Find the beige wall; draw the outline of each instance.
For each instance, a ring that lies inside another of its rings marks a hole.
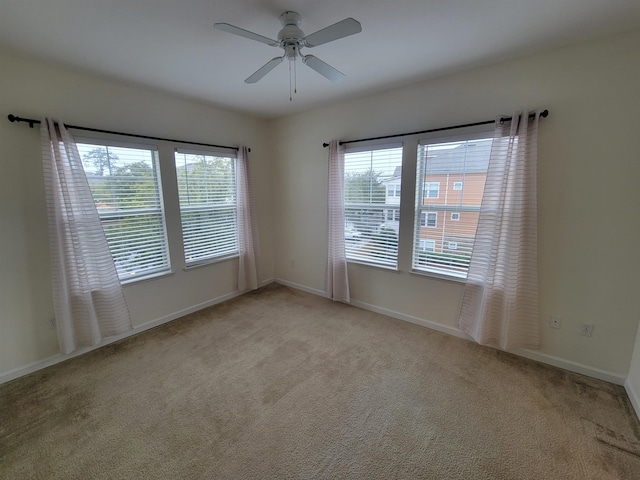
[[[271,223],[272,219],[270,162],[271,146],[265,121],[196,103],[164,94],[46,66],[23,58],[0,53],[0,173],[0,375],[58,354],[57,338],[46,321],[53,316],[49,276],[49,255],[38,128],[31,129],[25,124],[12,124],[5,119],[8,113],[34,118],[46,115],[74,124],[112,130],[226,145],[247,145],[252,148],[251,165],[257,186],[256,198],[262,247],[260,280],[273,278]],[[236,291],[237,259],[184,272],[180,259],[173,258],[174,273],[170,276],[126,286],[125,292],[135,326],[168,317]],[[160,152],[172,163],[172,150],[160,142]],[[167,222],[178,222],[175,216],[167,210]]]
[[[274,175],[275,235],[275,269],[277,278],[312,289],[324,290],[326,251],[326,198],[327,152],[321,144],[332,139],[354,139],[484,120],[524,108],[548,108],[551,116],[541,121],[539,144],[539,250],[540,306],[543,356],[622,378],[628,373],[640,309],[639,278],[636,270],[640,265],[640,187],[640,161],[633,141],[640,132],[640,30],[627,34],[582,44],[408,86],[383,93],[331,105],[274,121],[275,156]],[[457,283],[407,274],[408,262],[401,263],[399,273],[352,264],[348,266],[353,299],[375,307],[455,328],[463,286]],[[552,314],[563,316],[562,329],[550,329],[546,320]],[[578,334],[581,322],[596,325],[591,339]]]

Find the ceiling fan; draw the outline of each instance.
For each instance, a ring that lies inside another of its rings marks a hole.
[[[344,79],[345,75],[325,62],[312,55],[303,55],[300,50],[304,48],[311,48],[361,32],[362,28],[360,23],[352,18],[348,18],[306,36],[300,28],[301,20],[301,15],[292,11],[286,11],[280,15],[280,22],[283,28],[279,32],[276,40],[260,35],[226,23],[215,23],[214,28],[221,30],[272,46],[281,48],[285,51],[283,55],[272,59],[245,80],[249,84],[256,83],[277,66],[286,58],[295,67],[295,62],[299,56],[303,63],[333,82],[338,82]]]

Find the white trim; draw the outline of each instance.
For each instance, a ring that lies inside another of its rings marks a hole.
[[[259,288],[263,287],[269,284],[276,282],[276,279],[272,277],[267,279],[266,279],[259,282]]]
[[[4,383],[53,365],[81,355],[163,324],[194,312],[239,296],[247,292],[236,291],[230,293],[146,323],[136,327],[132,330],[122,335],[111,337],[96,346],[83,348],[69,355],[58,354],[36,362],[11,370],[0,375],[0,384]],[[624,385],[631,402],[640,419],[640,390],[634,388],[624,375],[602,370],[579,363],[563,359],[539,352],[527,350],[518,350],[511,353],[536,361],[619,385]],[[473,341],[471,337],[456,328],[405,314],[352,299],[350,305],[394,318],[467,340]],[[277,278],[268,278],[260,282],[261,288],[273,282],[325,298],[329,298],[325,291]]]
[[[542,363],[619,385],[625,385],[625,375],[599,369],[576,362],[559,358],[545,353],[521,349],[509,352],[541,363]],[[421,326],[473,342],[472,338],[457,328],[434,322],[356,300],[351,299],[350,305]],[[324,297],[328,297],[325,292],[276,278],[274,282]],[[637,412],[640,412],[640,403],[636,395],[635,400],[631,399]]]
[[[275,277],[274,282],[285,286],[299,290],[325,298],[329,298],[329,297],[326,291],[304,286],[293,282],[291,282],[277,278]]]
[[[115,336],[110,337],[99,344],[91,347],[83,347],[68,355],[59,354],[16,368],[4,373],[0,374],[0,385],[20,377],[76,357],[126,338],[136,335],[150,329],[161,325],[189,314],[239,296],[245,293],[238,290],[235,291],[165,316],[155,320],[150,321],[135,327],[131,331]],[[261,282],[259,286],[263,286],[273,282],[273,279],[268,279]]]
[[[438,212],[426,211],[421,211],[420,214],[420,227],[425,228],[437,228],[438,218]],[[435,224],[431,226],[427,223],[429,223],[429,216],[434,216],[435,214]],[[423,220],[422,215],[423,217],[424,215],[424,223]]]
[[[350,304],[357,307],[414,324],[467,340],[473,341],[472,338],[463,332],[456,328],[405,314],[392,310],[380,307],[356,300],[352,299],[351,300]]]
[[[520,349],[509,352],[536,361],[576,373],[591,377],[621,386],[625,384],[626,375],[603,370],[580,363],[564,359],[540,352],[529,350]]]
[[[237,251],[234,253],[212,257],[208,257],[200,260],[188,263],[187,264],[185,260],[185,266],[182,270],[187,271],[225,261],[239,258],[240,255]]]
[[[535,351],[519,349],[509,352],[532,360],[602,380],[619,385],[624,385],[626,376],[598,369],[576,362],[566,360],[543,353]],[[457,328],[441,324],[412,316],[352,299],[350,303],[351,305],[415,324],[473,342],[472,338]]]
[[[422,191],[423,195],[422,198],[433,199],[439,199],[440,183],[440,182],[429,181],[425,182],[423,180],[422,185]],[[436,192],[436,196],[430,196],[429,194],[431,193],[432,189],[428,187],[430,187],[434,185],[438,186],[437,187]],[[427,195],[424,194],[427,193]]]
[[[364,260],[358,259],[354,259],[347,257],[347,262],[350,264],[360,265],[362,266],[375,268],[394,273],[400,273],[397,264],[395,266],[382,264],[380,263],[367,262]],[[299,289],[303,289],[302,287]],[[298,287],[293,287],[296,288]]]
[[[230,158],[237,159],[238,149],[231,147],[226,148],[224,147],[214,147],[196,146],[196,148],[190,148],[174,147],[174,158],[176,153],[184,155],[207,156],[215,158]]]
[[[633,407],[637,416],[640,420],[640,389],[633,386],[628,377],[624,384],[625,389]]]

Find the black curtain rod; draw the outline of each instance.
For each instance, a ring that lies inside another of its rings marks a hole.
[[[126,133],[86,127],[64,124],[65,128],[94,132],[112,134],[123,136],[156,140],[193,145],[220,148],[230,149],[238,151],[239,147],[234,147],[219,145],[196,142],[180,140],[158,137]],[[40,120],[19,117],[9,114],[7,119],[11,122],[24,122],[29,124],[30,128],[34,128],[34,124],[41,124]]]
[[[491,124],[496,122],[496,120],[487,120],[487,121],[444,127],[414,132],[382,136],[368,138],[355,140],[341,141],[338,143],[341,145],[359,142],[394,138],[429,133],[476,126]],[[546,118],[549,113],[546,109],[540,113],[540,116]],[[512,117],[503,117],[499,120],[502,122],[508,121],[512,119]],[[535,113],[530,113],[529,118],[535,118]],[[328,147],[330,143],[323,143],[323,147]]]

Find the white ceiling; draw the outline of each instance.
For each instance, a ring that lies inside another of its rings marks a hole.
[[[111,0],[0,0],[0,49],[24,53],[60,65],[163,90],[211,104],[270,118],[301,111],[346,97],[358,96],[449,73],[599,36],[640,28],[640,0]],[[272,58],[282,54],[280,49],[212,29],[215,22],[226,22],[274,39],[280,29],[279,14],[292,9],[302,15],[302,29],[307,35],[350,16],[362,23],[362,33],[306,50],[348,75],[342,83],[334,84],[298,62],[297,71],[298,93],[290,103],[288,62],[284,62],[255,85],[244,84],[244,79]]]

